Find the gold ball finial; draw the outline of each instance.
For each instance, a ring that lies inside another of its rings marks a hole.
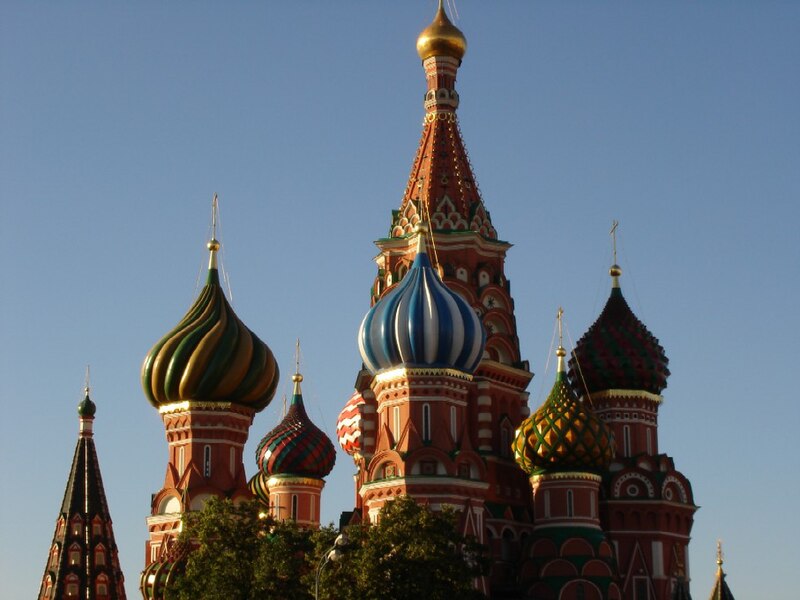
[[[215,252],[219,250],[220,248],[220,242],[214,238],[213,238],[207,243],[207,247],[210,251]]]
[[[610,267],[609,271],[609,275],[613,277],[618,277],[622,275],[622,269],[616,264],[615,264]]]
[[[566,351],[563,346],[559,346],[556,351],[556,353],[557,357],[562,358],[566,356]]]
[[[432,23],[419,34],[416,46],[418,54],[423,61],[434,56],[446,56],[454,58],[460,61],[463,57],[467,48],[467,42],[463,33],[449,20],[444,9],[442,0],[440,0],[437,12]]]
[[[292,376],[292,380],[294,383],[298,383],[303,381],[303,376],[299,373],[297,373]]]

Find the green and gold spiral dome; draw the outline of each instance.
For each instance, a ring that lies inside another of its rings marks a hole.
[[[566,471],[601,472],[607,469],[614,456],[613,434],[585,403],[579,401],[569,385],[564,366],[565,349],[559,346],[557,352],[559,365],[555,383],[547,399],[537,411],[522,422],[517,432],[512,446],[516,462],[529,475]]]
[[[175,402],[190,401],[233,403],[260,411],[269,404],[277,386],[279,374],[277,363],[269,347],[238,318],[229,304],[220,285],[216,257],[220,244],[213,236],[208,245],[210,253],[209,269],[207,281],[198,298],[178,325],[155,344],[145,358],[142,368],[142,386],[149,401],[156,407]]]

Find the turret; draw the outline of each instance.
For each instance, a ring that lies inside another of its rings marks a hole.
[[[256,450],[256,461],[260,471],[251,481],[251,487],[262,501],[266,495],[268,511],[278,520],[292,520],[305,527],[319,527],[321,490],[324,486],[324,479],[333,468],[336,456],[334,447],[328,436],[313,423],[306,412],[301,387],[303,379],[298,368],[293,376],[294,387],[289,407],[281,422],[262,439]]]
[[[178,325],[160,339],[146,355],[142,368],[142,386],[146,397],[158,411],[164,423],[169,450],[168,462],[163,488],[152,496],[151,514],[148,518],[149,539],[146,545],[145,565],[157,562],[172,565],[170,546],[178,534],[183,513],[202,509],[207,499],[212,496],[236,500],[251,498],[242,459],[242,453],[254,415],[271,401],[278,382],[278,367],[270,348],[242,322],[230,305],[220,284],[218,255],[221,245],[216,237],[217,199],[215,194],[212,206],[212,236],[208,243],[209,259],[206,283],[194,303]],[[157,574],[146,569],[140,585],[145,598],[160,598],[161,589],[149,580]]]
[[[557,351],[556,380],[546,402],[520,425],[513,444],[516,461],[530,478],[534,505],[534,535],[524,558],[524,588],[532,598],[557,598],[568,600],[590,597],[617,600],[621,598],[612,551],[600,524],[599,496],[602,477],[614,456],[613,436],[587,402],[580,402],[568,384],[564,359],[566,354],[560,339]],[[561,321],[563,310],[558,310],[559,339],[561,337]]]
[[[672,458],[660,450],[658,440],[658,413],[663,401],[661,394],[666,386],[669,373],[667,356],[659,341],[635,315],[623,296],[620,284],[622,270],[617,263],[616,248],[617,221],[611,229],[613,245],[613,263],[609,271],[611,278],[611,294],[599,317],[577,343],[570,364],[570,382],[585,403],[592,403],[597,414],[614,433],[617,456],[603,479],[603,499],[600,506],[603,525],[615,545],[622,578],[623,595],[627,598],[646,594],[655,600],[670,600],[673,589],[684,588],[687,596],[689,591],[688,547],[695,506],[690,482],[675,466]]]
[[[125,600],[124,578],[120,564],[93,436],[93,426],[97,405],[91,400],[87,369],[87,381],[83,400],[78,404],[78,438],[64,496],[56,525],[38,598],[42,600],[85,598],[109,600]]]

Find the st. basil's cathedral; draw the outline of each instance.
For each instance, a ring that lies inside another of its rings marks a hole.
[[[377,272],[371,288],[371,304],[357,335],[362,366],[336,424],[338,442],[355,464],[355,502],[342,516],[342,525],[376,521],[383,505],[405,494],[435,511],[447,506],[458,510],[461,531],[486,545],[493,560],[489,574],[476,584],[489,598],[560,600],[674,600],[691,598],[688,550],[695,505],[690,483],[658,445],[658,414],[669,373],[665,350],[629,307],[621,291],[621,267],[612,264],[609,301],[569,354],[559,340],[555,381],[543,404],[531,411],[527,389],[534,375],[521,355],[510,282],[505,272],[505,255],[512,245],[498,237],[477,185],[458,126],[456,78],[467,48],[466,37],[449,19],[440,1],[434,20],[418,37],[417,48],[426,76],[422,135],[400,206],[392,212],[387,236],[378,240]],[[270,347],[237,317],[219,282],[216,229],[212,227],[207,282],[184,318],[147,353],[141,372],[144,395],[163,420],[169,452],[163,487],[152,495],[140,588],[144,600],[161,599],[192,548],[176,543],[184,513],[201,510],[207,498],[259,499],[276,519],[291,519],[304,527],[319,527],[323,486],[337,456],[332,442],[310,419],[304,405],[299,365],[292,377],[294,390],[282,420],[257,444],[255,476],[247,477],[242,453],[255,415],[271,402],[279,381],[279,369]],[[125,599],[125,590],[92,434],[96,410],[88,389],[79,407],[79,439],[38,596],[43,599]],[[733,598],[725,581],[720,550],[713,599]]]

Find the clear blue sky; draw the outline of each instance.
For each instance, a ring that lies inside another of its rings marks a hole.
[[[338,411],[349,397],[360,361],[355,340],[375,272],[373,240],[385,236],[405,186],[421,128],[424,75],[413,44],[432,17],[435,1],[50,3],[7,0],[0,5],[0,250],[7,268],[0,307],[2,423],[0,433],[0,596],[27,599],[37,592],[74,447],[85,365],[91,364],[97,447],[130,598],[137,598],[151,493],[160,490],[167,460],[163,426],[139,389],[139,365],[151,345],[177,322],[193,299],[205,260],[211,196],[220,193],[223,252],[237,314],[274,349],[284,374],[276,401],[255,419],[245,457],[251,474],[255,444],[280,419],[280,393],[289,391],[295,338],[301,338],[304,391],[311,416],[333,438]],[[619,219],[623,290],[631,305],[665,346],[672,372],[660,415],[660,443],[693,484],[698,510],[690,549],[694,598],[707,597],[714,576],[715,540],[723,538],[729,584],[739,598],[793,599],[797,542],[800,537],[796,390],[800,248],[800,3],[786,1],[558,2],[458,0],[459,24],[470,44],[459,77],[461,127],[484,198],[500,237],[514,243],[507,260],[523,353],[535,372],[530,405],[539,405],[552,382],[552,367],[545,373],[556,308],[564,305],[567,328],[575,341],[597,316],[609,292],[610,221]],[[352,461],[341,452],[323,494],[323,519],[330,522],[353,504]]]

